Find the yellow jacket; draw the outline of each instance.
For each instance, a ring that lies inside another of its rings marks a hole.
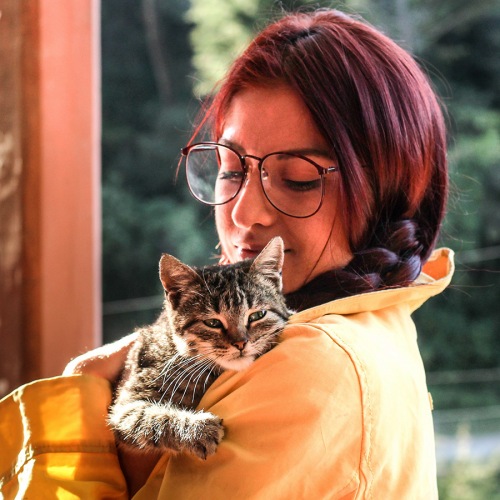
[[[409,315],[428,298],[439,293],[449,284],[453,272],[452,251],[442,249],[435,252],[419,279],[410,287],[384,290],[334,301],[293,315],[280,344],[243,372],[225,372],[209,389],[200,405],[223,418],[226,434],[215,455],[204,461],[185,455],[164,455],[135,499],[336,499],[427,500],[437,498],[434,442],[431,409],[414,325]],[[75,376],[41,380],[21,387],[0,403],[0,488],[6,499],[21,498],[127,498],[125,482],[119,466],[111,432],[106,428],[105,417],[111,394],[108,382],[89,376]]]

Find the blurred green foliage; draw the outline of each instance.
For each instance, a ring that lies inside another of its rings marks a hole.
[[[158,279],[157,264],[162,252],[171,253],[192,264],[202,265],[209,261],[217,241],[209,211],[191,200],[181,171],[176,181],[176,173],[181,148],[188,142],[191,131],[191,122],[198,106],[192,95],[192,51],[187,37],[192,26],[184,19],[189,2],[138,2],[134,0],[106,0],[102,5],[102,115],[103,123],[102,146],[103,278],[103,297],[105,302],[161,294],[161,286]],[[159,29],[162,63],[156,71],[150,53],[156,47],[148,45],[147,30]],[[153,6],[156,26],[149,26],[146,18],[146,9]],[[111,327],[104,330],[105,340],[109,340],[118,333]],[[161,74],[164,69],[162,82],[169,84],[161,92],[155,75]]]
[[[453,464],[445,474],[438,478],[438,485],[441,500],[500,500],[500,461],[498,457],[490,459],[487,463],[461,462]]]
[[[103,231],[106,243],[105,252],[107,259],[103,272],[104,291],[110,300],[123,298],[122,291],[133,284],[132,296],[139,297],[162,293],[158,275],[157,262],[163,252],[180,255],[192,264],[202,265],[208,261],[209,255],[206,248],[207,236],[201,225],[199,210],[193,210],[192,202],[178,201],[173,197],[165,195],[141,199],[112,177],[103,187],[102,194],[103,213],[113,213],[113,217],[103,217]]]

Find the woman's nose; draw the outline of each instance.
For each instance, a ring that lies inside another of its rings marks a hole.
[[[242,228],[248,228],[256,224],[267,226],[271,225],[274,221],[277,212],[272,206],[264,194],[260,179],[260,172],[256,166],[249,169],[245,182],[237,196],[232,211],[232,220],[235,225]]]

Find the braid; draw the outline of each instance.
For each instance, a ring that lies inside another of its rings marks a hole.
[[[300,310],[324,303],[328,301],[352,295],[364,293],[386,288],[407,285],[414,281],[420,273],[422,268],[422,255],[424,247],[418,240],[418,230],[416,222],[412,220],[401,220],[385,227],[381,235],[375,234],[370,245],[364,249],[354,252],[353,258],[346,267],[342,269],[329,271],[315,278],[299,290],[287,295],[287,301],[290,308]]]
[[[410,220],[401,220],[385,228],[383,237],[374,237],[374,244],[363,250],[355,252],[353,258],[348,265],[345,270],[368,279],[371,290],[389,286],[402,286],[414,281],[421,271],[422,265],[421,254],[424,246],[418,242],[416,223]]]

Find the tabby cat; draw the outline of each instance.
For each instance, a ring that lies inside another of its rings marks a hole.
[[[247,368],[253,361],[276,345],[280,334],[290,314],[281,291],[281,271],[283,263],[283,243],[280,237],[275,237],[254,260],[246,260],[233,265],[192,268],[165,253],[160,260],[160,276],[166,295],[163,311],[155,323],[139,330],[139,337],[130,352],[109,413],[109,422],[120,444],[146,452],[169,450],[191,452],[203,459],[215,452],[224,434],[222,420],[212,413],[196,410],[205,391],[224,370],[241,370]]]

